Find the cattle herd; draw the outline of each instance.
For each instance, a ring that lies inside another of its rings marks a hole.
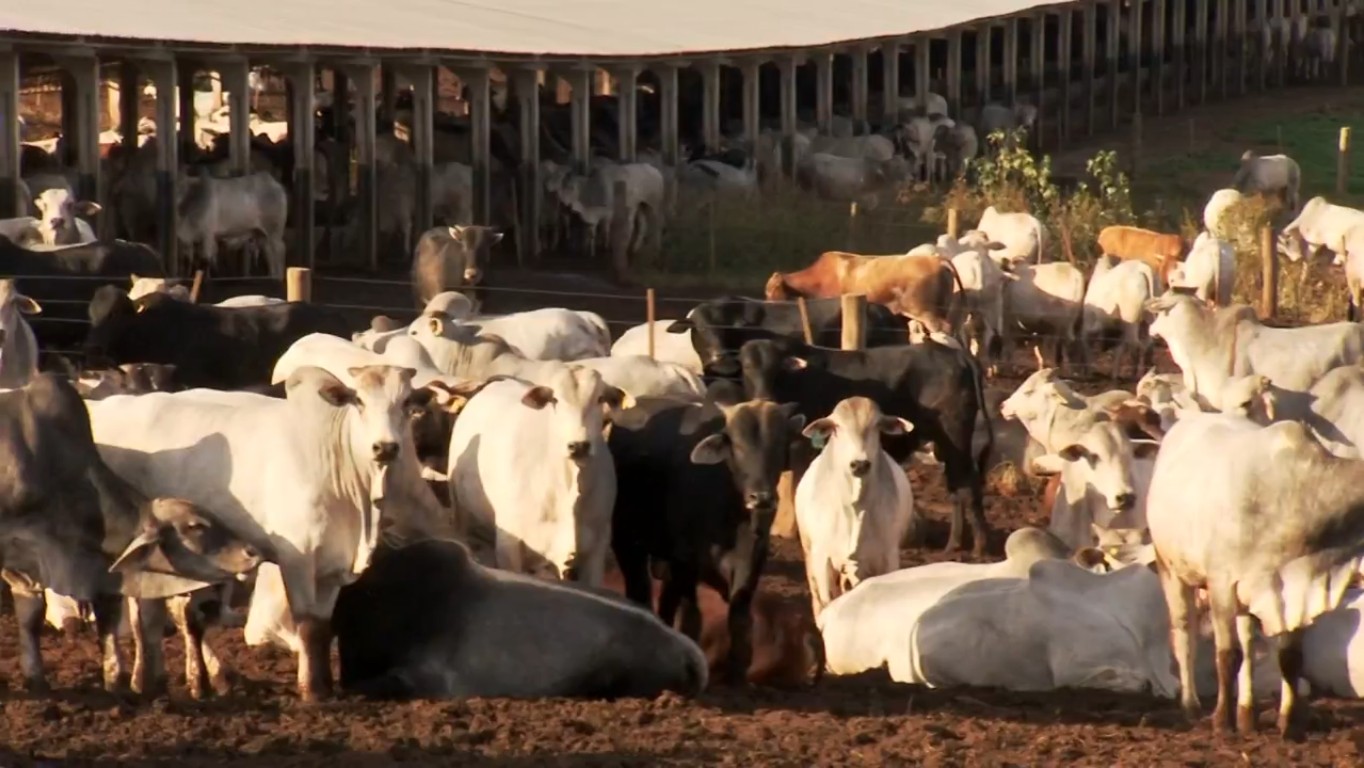
[[[0,563],[16,609],[24,684],[45,690],[40,631],[94,621],[108,689],[125,684],[119,635],[133,636],[132,688],[152,696],[167,688],[161,645],[168,617],[185,643],[186,682],[193,698],[227,690],[226,663],[205,639],[207,625],[242,626],[247,645],[277,644],[297,654],[297,692],[308,701],[332,695],[331,645],[338,646],[342,690],[380,697],[689,695],[751,677],[759,591],[772,535],[799,535],[815,625],[808,644],[814,677],[884,668],[899,682],[1028,690],[1094,688],[1178,698],[1190,715],[1215,691],[1215,727],[1254,728],[1254,696],[1279,681],[1279,729],[1289,733],[1300,694],[1364,694],[1364,591],[1364,481],[1364,325],[1355,324],[1364,276],[1364,213],[1314,197],[1299,207],[1301,172],[1291,157],[1246,155],[1229,187],[1212,194],[1196,239],[1119,225],[1103,230],[1092,274],[1052,257],[1044,226],[1030,214],[987,209],[974,228],[891,256],[823,252],[807,269],[771,275],[763,299],[733,296],[701,301],[684,314],[613,334],[598,314],[561,308],[486,315],[480,288],[496,229],[457,225],[424,232],[412,249],[412,287],[420,314],[406,326],[381,315],[361,329],[336,308],[247,295],[208,305],[164,277],[156,252],[135,242],[95,240],[62,189],[41,191],[35,230],[0,229],[0,360]],[[1276,196],[1292,217],[1277,246],[1291,260],[1333,253],[1351,288],[1351,321],[1297,328],[1268,327],[1230,298],[1236,264],[1228,212],[1247,195]],[[1003,562],[900,567],[901,548],[923,546],[925,525],[905,467],[941,464],[952,507],[947,548],[985,555],[993,540],[985,509],[986,474],[1004,462],[1046,481],[1047,530],[1023,527],[1006,538]],[[1110,379],[1135,385],[1086,397],[1061,375],[1115,346]],[[725,602],[723,658],[709,660],[700,647],[703,586]],[[865,294],[865,347],[841,350],[846,294]],[[997,387],[1018,343],[1032,342],[1037,368],[1013,391]],[[1150,368],[1155,338],[1167,346],[1179,374]],[[82,366],[52,354],[40,371],[39,350],[80,346]],[[78,322],[29,325],[40,314]]]

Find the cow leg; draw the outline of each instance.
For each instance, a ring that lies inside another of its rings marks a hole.
[[[624,580],[627,599],[641,606],[652,608],[651,584],[648,569],[648,556],[637,546],[626,545],[614,547],[617,564]]]
[[[207,681],[207,673],[203,645],[204,628],[193,610],[193,595],[182,595],[170,598],[166,602],[166,606],[184,644],[186,682],[191,698],[198,700],[205,698],[205,685]]]
[[[1230,730],[1234,723],[1231,708],[1232,685],[1244,661],[1236,636],[1236,606],[1231,601],[1235,599],[1232,589],[1209,587],[1210,610],[1215,647],[1215,662],[1217,677],[1217,701],[1213,714],[1213,731],[1220,735]]]
[[[1197,719],[1201,707],[1195,684],[1193,665],[1196,651],[1193,641],[1195,629],[1194,622],[1196,617],[1194,589],[1186,585],[1174,574],[1157,554],[1156,569],[1161,581],[1169,614],[1172,652],[1179,669],[1182,708],[1188,719]]]
[[[1279,639],[1278,660],[1282,678],[1281,687],[1281,700],[1277,723],[1282,738],[1295,738],[1302,725],[1293,718],[1297,697],[1297,686],[1302,674],[1303,665],[1302,630],[1296,630],[1281,635]]]
[[[296,620],[300,641],[298,684],[301,698],[306,702],[315,702],[331,696],[332,682],[330,664],[330,650],[332,635],[329,618],[315,616],[306,616]]]
[[[46,601],[41,589],[31,591],[20,588],[11,583],[11,589],[19,631],[20,665],[26,689],[33,693],[43,693],[48,690],[40,647],[40,635],[44,620],[46,608]]]
[[[748,670],[752,662],[752,621],[751,606],[753,595],[753,588],[745,586],[733,591],[729,599],[727,622],[730,638],[730,643],[726,673],[728,679],[732,685],[741,685],[745,682]]]
[[[122,617],[124,598],[118,595],[96,595],[92,603],[96,626],[102,657],[103,684],[107,692],[118,692],[126,686],[124,663],[117,641],[117,633]]]
[[[1237,731],[1242,734],[1251,734],[1255,729],[1253,674],[1254,662],[1253,647],[1254,631],[1252,617],[1246,613],[1240,613],[1236,616],[1235,625],[1242,661],[1237,680],[1237,701],[1236,724]]]
[[[524,573],[524,568],[522,544],[521,540],[499,527],[496,532],[495,539],[495,548],[497,567],[515,573]]]
[[[677,626],[677,613],[680,607],[682,612],[680,631],[695,641],[699,641],[700,631],[700,616],[697,598],[697,575],[693,566],[672,563],[664,582],[659,603],[659,618],[669,627]]]
[[[130,627],[134,642],[134,658],[131,679],[131,687],[134,692],[151,697],[163,694],[167,687],[164,657],[162,650],[166,605],[163,600],[141,600],[127,597],[126,605],[130,615]],[[187,656],[192,655],[186,647]]]

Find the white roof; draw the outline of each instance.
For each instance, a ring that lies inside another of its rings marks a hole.
[[[983,18],[1003,16],[1057,3],[1038,3],[1033,0],[665,0],[377,0],[362,2],[327,0],[61,0],[46,2],[0,2],[0,31],[220,44],[336,47],[501,53],[525,55],[618,57],[808,47],[937,30]]]

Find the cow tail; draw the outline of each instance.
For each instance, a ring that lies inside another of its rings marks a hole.
[[[993,424],[988,412],[983,386],[984,375],[977,359],[967,351],[965,355],[969,362],[978,406],[978,414],[984,421],[986,429],[986,441],[980,452],[976,457],[978,480],[983,485],[989,467],[988,463],[993,449],[994,439]],[[973,424],[972,433],[975,433]]]
[[[952,261],[945,259],[941,260],[948,269],[956,286],[955,300],[948,300],[952,303],[948,310],[948,320],[951,325],[952,334],[962,345],[963,349],[969,349],[965,334],[965,325],[964,308],[966,301],[965,288],[958,271]]]

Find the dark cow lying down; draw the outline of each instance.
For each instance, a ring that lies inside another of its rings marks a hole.
[[[93,604],[101,645],[105,650],[105,686],[118,686],[122,665],[113,635],[118,626],[124,595],[144,599],[161,599],[249,573],[268,555],[268,545],[251,547],[205,511],[179,499],[147,499],[113,473],[101,459],[93,442],[88,412],[74,388],[58,376],[42,373],[24,388],[0,393],[0,548],[0,572],[13,591],[20,633],[21,667],[28,687],[39,690],[46,686],[37,638],[44,619],[44,588]],[[134,665],[145,674],[163,678],[157,643],[138,642],[150,661]],[[133,681],[140,690],[148,690],[148,679]],[[141,622],[132,622],[136,634]]]
[[[106,286],[97,291],[89,306],[91,326],[85,345],[88,365],[144,362],[176,365],[176,380],[186,388],[242,389],[253,385],[268,386],[274,364],[295,340],[312,333],[326,333],[349,339],[350,329],[343,316],[335,310],[300,302],[252,307],[221,307],[184,302],[159,292],[132,301],[124,289]]]
[[[399,548],[379,547],[370,566],[356,582],[342,589],[331,621],[339,646],[341,686],[348,691],[384,698],[497,696],[518,697],[585,697],[654,696],[669,690],[693,697],[707,682],[706,660],[697,644],[659,622],[652,614],[617,597],[484,567],[474,561],[462,543],[428,539]]]

